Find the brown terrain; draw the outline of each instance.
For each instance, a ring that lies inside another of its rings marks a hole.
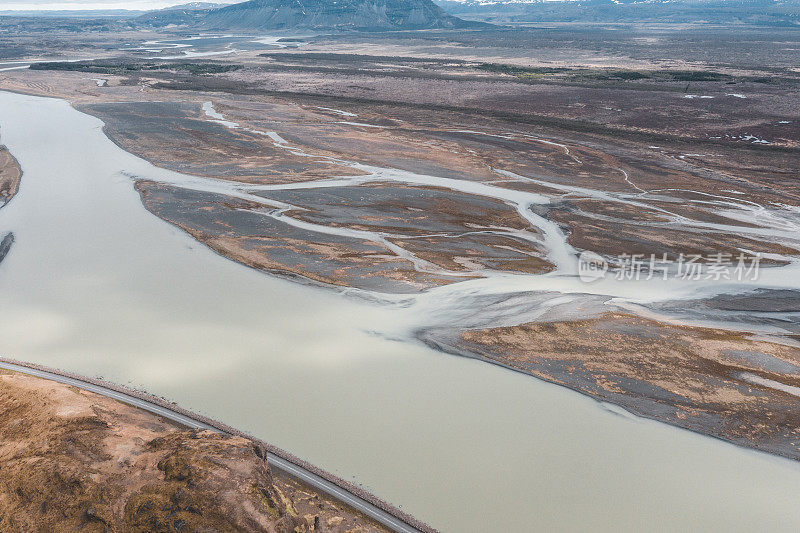
[[[21,170],[17,162],[4,145],[0,145],[0,207],[9,202],[14,197],[18,190],[21,177]]]
[[[466,331],[454,343],[453,348],[468,351],[483,359],[563,385],[603,401],[620,405],[631,412],[795,459],[800,459],[800,351],[792,346],[751,339],[742,334],[706,328],[673,325],[626,314],[608,313],[592,319],[523,324],[518,326]]]
[[[225,436],[209,431],[187,430],[152,414],[108,398],[59,383],[3,370],[0,374],[0,460],[0,530],[11,532],[48,531],[153,531],[373,532],[386,531],[368,518],[292,478],[271,473],[262,449],[246,438]]]

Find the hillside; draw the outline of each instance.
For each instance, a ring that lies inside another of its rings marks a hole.
[[[206,14],[214,9],[227,6],[227,4],[214,3],[208,2],[193,2],[174,6],[147,12],[136,18],[136,23],[152,26],[185,25],[193,25],[198,23]]]
[[[800,5],[797,0],[652,0],[643,2],[634,0],[519,1],[515,0],[435,0],[437,4],[449,13],[468,20],[483,21],[497,24],[564,23],[638,23],[642,22],[672,24],[740,24],[793,27],[800,21]]]
[[[252,0],[215,9],[203,10],[179,10],[152,12],[137,19],[142,23],[153,26],[164,26],[172,24],[196,27],[206,30],[248,30],[252,31],[275,30],[308,30],[345,31],[352,30],[371,31],[466,28],[477,26],[475,22],[467,22],[446,13],[430,0],[340,0],[333,2],[326,0]]]
[[[385,533],[385,529],[343,504],[278,471],[272,471],[266,461],[264,450],[248,439],[186,429],[129,405],[63,384],[0,369],[0,470],[0,532],[42,531],[125,532],[207,531],[298,532],[312,531],[366,533]]]

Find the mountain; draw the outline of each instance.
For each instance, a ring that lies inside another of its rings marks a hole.
[[[230,3],[214,3],[210,2],[196,1],[147,12],[136,19],[137,23],[149,26],[161,27],[173,25],[180,26],[190,26],[199,23],[202,18],[209,12],[214,9],[228,6]]]
[[[797,26],[800,21],[800,1],[796,0],[569,0],[557,1],[523,0],[435,0],[437,4],[450,14],[469,20],[482,21],[500,24],[521,24],[558,22],[585,23],[634,23],[638,22],[674,24],[680,23],[731,24],[745,24],[775,26]]]
[[[218,3],[197,1],[168,7],[162,9],[159,11],[168,11],[183,10],[187,11],[192,10],[209,10],[224,7],[231,3]]]
[[[181,26],[191,26],[199,23],[206,14],[212,10],[230,5],[229,3],[215,3],[209,2],[197,1],[168,7],[158,10],[148,12],[138,17],[135,22],[143,25],[160,27],[172,25]]]
[[[183,9],[148,13],[136,20],[150,26],[183,25],[201,29],[227,31],[234,30],[253,31],[276,30],[305,30],[342,31],[353,30],[370,31],[469,28],[483,25],[479,23],[465,21],[446,13],[430,0],[252,0],[215,9]]]
[[[184,26],[191,27],[200,23],[203,17],[207,15],[212,9],[194,8],[181,8],[169,8],[148,12],[136,18],[135,22],[139,25],[154,27],[177,26]]]

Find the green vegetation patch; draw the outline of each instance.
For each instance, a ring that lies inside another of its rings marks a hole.
[[[686,70],[682,71],[657,71],[654,73],[658,76],[666,78],[670,78],[675,81],[697,82],[706,81],[727,81],[732,79],[732,76],[712,71],[694,70]]]
[[[491,72],[511,75],[523,80],[548,76],[552,76],[565,81],[589,81],[593,80],[624,81],[652,80],[657,81],[695,82],[717,82],[734,80],[732,76],[712,71],[702,70],[644,70],[622,69],[597,69],[554,67],[528,67],[491,63],[484,63],[474,67],[480,70]]]
[[[214,74],[223,73],[240,69],[240,65],[209,63],[127,63],[67,62],[45,62],[32,64],[29,69],[39,70],[77,71],[91,73],[125,75],[145,71],[163,70],[178,71],[185,71],[195,74]]]
[[[483,63],[476,66],[477,69],[489,72],[507,74],[516,76],[520,78],[524,78],[537,77],[552,74],[566,73],[572,71],[578,72],[577,70],[564,67],[526,67],[511,65],[491,63]]]

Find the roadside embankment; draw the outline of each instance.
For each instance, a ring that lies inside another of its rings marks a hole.
[[[0,369],[0,470],[0,531],[80,529],[87,531],[321,531],[386,531],[365,516],[293,478],[271,473],[263,447],[247,438],[185,428],[156,415],[115,400],[65,384]]]

